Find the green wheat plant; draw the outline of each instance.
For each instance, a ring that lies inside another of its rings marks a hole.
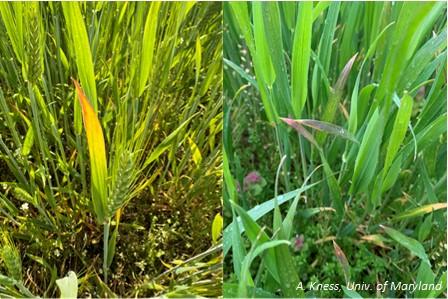
[[[441,2],[229,2],[224,4],[224,145],[224,251],[225,257],[224,297],[361,297],[384,296],[431,297],[446,296],[446,256],[438,255],[446,250],[446,58],[446,4]],[[404,290],[387,290],[380,294],[367,290],[353,291],[348,287],[353,283],[365,282],[374,285],[387,281],[442,283],[439,290],[420,290],[414,293]],[[338,290],[314,290],[309,287],[314,283],[339,284]]]
[[[211,230],[215,217],[221,210],[221,188],[222,72],[221,5],[217,3],[178,2],[174,3],[152,2],[62,2],[0,3],[0,188],[0,230],[8,233],[0,247],[0,297],[55,297],[76,293],[80,297],[146,297],[164,295],[219,296],[222,273],[222,247],[217,240],[217,229]],[[17,269],[11,273],[12,258]]]

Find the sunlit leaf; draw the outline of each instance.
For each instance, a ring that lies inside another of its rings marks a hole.
[[[405,218],[420,216],[440,209],[446,209],[447,207],[447,203],[436,203],[434,204],[430,204],[423,206],[407,211],[404,212],[400,214],[395,217],[395,220],[399,220]]]
[[[107,208],[107,186],[106,182],[107,176],[107,164],[104,137],[100,122],[93,108],[83,92],[77,81],[73,80],[81,106],[84,126],[86,133],[90,157],[91,175],[91,190],[94,209],[99,222],[101,223],[105,220]]]
[[[78,281],[75,272],[71,271],[69,271],[67,276],[63,278],[56,280],[56,283],[59,288],[61,293],[60,298],[77,298],[78,286]]]
[[[212,224],[212,239],[214,243],[218,241],[218,239],[222,232],[223,223],[223,219],[220,214],[216,214]]]

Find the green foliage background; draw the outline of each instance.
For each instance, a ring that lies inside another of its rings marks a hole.
[[[324,297],[359,296],[348,292],[327,291],[313,292],[306,288],[311,282],[330,283],[366,282],[374,284],[384,281],[445,281],[446,272],[446,240],[446,4],[439,2],[230,2],[224,4],[224,92],[225,96],[224,139],[224,211],[226,227],[224,232],[225,272],[224,296],[289,297],[313,296]],[[257,170],[265,183],[262,192],[254,193],[244,189],[246,175]],[[379,294],[384,297],[407,296],[425,297],[444,296],[440,293],[423,292],[412,294],[403,291]],[[299,235],[304,235],[304,244],[297,250],[293,250]],[[304,293],[295,289],[300,280],[306,289]],[[376,296],[375,292],[359,292],[363,296]],[[337,253],[338,244],[345,257]],[[278,241],[291,241],[290,246]]]
[[[60,296],[54,281],[71,270],[77,274],[79,282],[79,296],[108,297],[117,295],[124,297],[164,294],[193,294],[214,296],[220,293],[221,261],[219,244],[213,244],[211,236],[212,222],[221,205],[221,184],[222,74],[221,4],[217,3],[81,2],[59,2],[0,3],[0,178],[2,190],[0,194],[0,226],[3,237],[0,270],[0,296]],[[108,172],[105,189],[112,212],[120,209],[110,223],[111,237],[106,243],[111,257],[108,283],[104,282],[102,264],[102,223],[96,222],[90,187],[89,155],[82,125],[80,108],[70,77],[79,80],[89,100],[98,113],[105,137]]]

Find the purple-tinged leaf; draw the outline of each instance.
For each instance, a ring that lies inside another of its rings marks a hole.
[[[304,135],[307,134],[312,135],[302,126],[306,126],[320,131],[331,134],[336,135],[354,142],[358,144],[358,142],[353,135],[343,128],[333,124],[326,122],[316,120],[306,119],[298,119],[296,120],[288,118],[281,118],[284,122],[296,130],[301,134],[308,139],[308,137]],[[313,137],[313,144],[317,144],[316,143]],[[307,132],[303,134],[302,131]]]
[[[355,61],[357,57],[358,53],[356,53],[347,63],[344,67],[340,74],[340,75],[334,87],[335,94],[336,93],[341,93],[345,86],[348,79],[348,77]]]
[[[308,119],[301,119],[303,120],[298,120],[301,124],[312,128],[321,131],[331,134],[336,135],[354,142],[357,143],[359,142],[354,138],[355,137],[343,128],[339,126],[326,122]]]
[[[344,273],[344,276],[347,284],[350,280],[350,267],[347,259],[343,251],[342,250],[334,240],[333,239],[333,244],[336,258],[337,258],[341,266]]]
[[[318,147],[318,145],[312,134],[309,132],[296,120],[288,118],[280,118],[280,119],[293,128],[300,134],[303,136],[314,145],[317,147]]]

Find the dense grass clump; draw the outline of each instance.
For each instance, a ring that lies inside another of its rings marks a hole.
[[[298,297],[308,296],[327,297],[356,296],[377,297],[446,297],[446,254],[439,254],[446,251],[446,102],[446,4],[441,2],[230,2],[224,4],[224,92],[226,100],[224,123],[224,176],[225,180],[224,209],[225,296]],[[442,283],[438,291],[394,289],[390,287],[392,281],[396,283]],[[352,283],[367,283],[372,289],[349,290]],[[389,280],[390,286],[380,293],[373,288]],[[312,289],[313,283],[338,285],[330,288]]]
[[[212,222],[221,211],[221,166],[222,74],[221,5],[217,3],[106,2],[22,3],[0,3],[0,185],[0,297],[42,296],[55,298],[60,295],[57,285],[77,277],[79,297],[126,297],[159,295],[163,294],[217,296],[221,293],[221,253],[215,226],[212,239]],[[63,282],[56,280],[65,276],[74,271]]]

